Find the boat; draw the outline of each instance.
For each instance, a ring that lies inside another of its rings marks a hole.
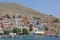
[[[10,33],[10,37],[16,37],[17,36],[16,33]]]
[[[2,38],[1,34],[0,37],[1,38]]]

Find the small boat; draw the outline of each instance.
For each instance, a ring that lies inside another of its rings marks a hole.
[[[54,35],[49,35],[51,37]]]
[[[55,35],[55,37],[58,37],[58,35]]]
[[[16,37],[16,33],[10,33],[10,37]]]
[[[0,39],[2,37],[0,34]]]

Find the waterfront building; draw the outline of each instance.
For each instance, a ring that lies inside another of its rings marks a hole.
[[[0,21],[0,27],[3,26],[2,31],[5,30],[13,30],[13,28],[21,28],[22,31],[23,28],[27,28],[29,32],[30,24],[34,25],[32,26],[33,28],[33,30],[36,34],[41,33],[42,30],[45,34],[51,34],[56,33],[54,31],[55,29],[54,28],[55,26],[54,25],[60,26],[60,23],[58,22],[50,23],[52,22],[48,23],[50,22],[41,22],[41,20],[42,19],[38,18],[33,19],[35,18],[31,19],[27,19],[26,17],[24,18],[20,18],[16,17],[15,19],[11,18],[12,19],[4,18],[1,20]],[[44,28],[45,27],[49,28],[48,29],[48,31],[45,31]],[[56,31],[59,31],[57,29],[59,28],[57,28]],[[53,30],[53,31],[52,32],[52,30]]]
[[[1,36],[4,32],[3,33],[3,28],[0,27],[0,34]]]
[[[33,26],[37,24],[37,21],[35,20],[29,20],[29,24],[32,24]]]
[[[4,18],[2,21],[3,30],[13,30],[13,25],[10,19]]]
[[[36,25],[37,29],[39,30],[43,30],[45,28],[41,25]]]
[[[44,35],[44,31],[35,31],[35,34],[38,35]]]

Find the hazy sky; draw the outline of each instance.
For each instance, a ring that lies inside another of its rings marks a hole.
[[[33,9],[46,14],[50,14],[48,15],[52,14],[52,15],[57,17],[60,18],[60,0],[0,0],[0,2],[5,2],[16,3],[20,4]]]

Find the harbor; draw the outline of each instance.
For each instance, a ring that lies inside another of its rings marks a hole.
[[[31,36],[19,36],[21,37],[9,38],[0,38],[0,40],[59,40],[60,38],[60,37],[55,37],[43,36],[33,36],[35,37]]]
[[[59,12],[60,8],[59,10],[60,5],[58,5],[60,2],[60,1],[54,1],[56,0],[52,1],[54,0],[48,0],[50,1],[46,0],[48,1],[34,0],[26,0],[28,1],[24,0],[26,1],[19,0],[15,0],[11,1],[13,0],[5,1],[0,0],[1,1],[0,4],[0,40],[60,40],[60,15],[59,14],[60,10]]]

